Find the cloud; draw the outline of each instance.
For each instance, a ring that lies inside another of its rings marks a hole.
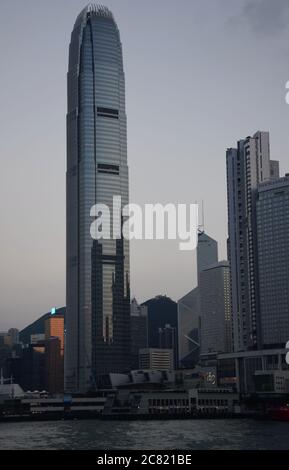
[[[251,30],[257,34],[276,36],[284,32],[284,30],[289,29],[289,0],[248,0],[245,4],[241,13],[241,19],[248,24]]]

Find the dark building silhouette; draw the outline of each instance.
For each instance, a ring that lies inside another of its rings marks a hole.
[[[148,348],[159,348],[160,341],[159,334],[159,330],[165,328],[167,324],[176,331],[176,340],[175,345],[174,354],[177,359],[178,355],[178,339],[177,341],[178,333],[178,320],[177,303],[168,297],[160,295],[156,297],[151,299],[141,304],[147,306],[148,310]]]
[[[41,391],[46,389],[45,350],[45,341],[37,344],[30,345],[23,350],[22,363],[22,375],[20,383],[21,387],[26,391],[30,390],[32,391],[36,390]]]
[[[12,358],[6,362],[10,370],[5,376],[13,376],[14,381],[20,384],[23,389],[33,391],[37,390],[42,391],[44,390],[52,394],[64,392],[64,356],[61,347],[61,340],[57,337],[50,337],[46,339],[23,347],[22,355],[16,358]]]
[[[159,328],[159,348],[162,349],[172,349],[173,351],[174,363],[174,368],[177,368],[178,363],[178,359],[177,352],[178,354],[177,341],[177,329],[168,324],[166,324],[163,328]]]
[[[11,328],[6,332],[0,332],[0,371],[2,371],[3,376],[7,378],[13,378],[13,381],[19,383],[21,377],[22,371],[22,346],[19,342],[19,332],[16,328]]]
[[[131,301],[131,340],[132,362],[131,369],[133,370],[139,368],[139,353],[140,349],[146,349],[148,346],[148,328],[147,311],[147,307],[143,305],[139,305],[135,298]]]
[[[64,388],[64,358],[63,353],[61,349],[61,340],[57,337],[49,337],[45,342],[45,389],[51,394],[55,393],[59,393],[63,392]]]
[[[20,384],[23,376],[23,367],[22,350],[17,354],[19,355],[12,355],[5,360],[4,364],[0,366],[0,370],[2,368],[3,376],[7,378],[11,378],[12,377],[14,383]]]

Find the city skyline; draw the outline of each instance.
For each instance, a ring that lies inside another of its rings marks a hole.
[[[288,116],[289,108],[289,0],[181,0],[146,0],[108,0],[107,5],[79,0],[17,1],[0,4],[0,49],[3,67],[0,76],[1,112],[0,117],[2,170],[0,174],[1,215],[0,432],[1,448],[9,450],[64,450],[64,461],[125,465],[193,464],[197,450],[265,450],[289,449],[285,426],[289,421],[289,164]]]
[[[226,214],[225,150],[239,138],[258,130],[270,131],[272,159],[281,161],[281,176],[286,166],[288,141],[285,133],[289,108],[285,101],[285,84],[289,77],[285,44],[289,35],[282,27],[282,17],[259,16],[255,34],[250,29],[256,20],[258,12],[244,8],[249,2],[240,2],[239,8],[231,7],[227,1],[218,2],[209,9],[198,1],[178,9],[172,2],[161,2],[161,6],[135,6],[130,1],[119,3],[111,1],[106,4],[114,13],[122,33],[125,51],[129,120],[129,158],[132,164],[131,201],[136,202],[182,202],[205,201],[205,230],[220,242],[220,259],[226,258],[227,219]],[[65,73],[70,29],[76,15],[86,3],[81,1],[60,2],[43,5],[44,14],[51,22],[56,11],[60,26],[55,26],[55,40],[51,40],[45,25],[41,24],[45,60],[41,57],[40,50],[33,40],[38,27],[35,2],[30,0],[24,8],[6,5],[1,6],[1,34],[10,40],[9,56],[2,45],[5,69],[1,78],[4,116],[1,120],[4,138],[1,144],[1,157],[7,166],[1,178],[1,201],[3,208],[3,263],[1,271],[2,329],[12,326],[23,327],[53,305],[65,305],[64,295],[65,277],[64,261],[65,255],[65,183],[62,176],[65,164]],[[163,292],[176,300],[193,288],[196,282],[193,265],[195,253],[180,253],[173,242],[133,242],[132,259],[132,293],[141,301]],[[252,64],[258,55],[260,61],[243,85],[230,65],[242,57]],[[143,37],[145,25],[138,36],[133,18],[137,19],[140,11],[147,18],[151,18],[149,43]],[[248,43],[236,26],[231,46],[224,44],[232,34],[232,24],[245,24],[249,36],[257,39],[249,53],[246,47]],[[18,87],[14,81],[15,68],[19,61],[27,76]],[[22,23],[23,16],[31,27],[20,44],[15,31],[24,34]],[[176,66],[171,71],[167,41],[173,53],[182,51],[176,59]],[[151,276],[147,259],[150,255],[160,260]],[[203,39],[202,50],[208,53],[205,61],[198,53],[197,40]],[[4,20],[13,8],[14,21],[8,30]],[[176,23],[178,34],[173,38],[168,35],[172,25]],[[197,24],[200,18],[204,19],[207,38]],[[37,58],[37,73],[28,73],[30,62],[34,64]],[[233,121],[225,115],[233,112],[233,103],[238,112]],[[224,26],[224,30],[214,45],[211,40]],[[23,50],[28,51],[27,64],[22,59]],[[268,52],[264,59],[259,55],[266,47]],[[160,18],[164,18],[162,29],[158,29]],[[251,103],[249,116],[244,110]],[[15,171],[20,163],[24,171]],[[36,103],[42,95],[41,107]],[[11,296],[16,288],[18,296]],[[213,58],[218,51],[218,62]],[[182,94],[178,91],[183,83]],[[176,183],[177,171],[180,176]]]

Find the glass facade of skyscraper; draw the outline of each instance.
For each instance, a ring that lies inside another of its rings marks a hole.
[[[128,181],[125,97],[125,86],[122,55],[122,48],[118,29],[112,14],[107,8],[91,5],[83,10],[77,19],[71,37],[69,57],[68,86],[67,141],[67,296],[65,386],[67,390],[86,390],[95,387],[99,375],[109,372],[120,372],[128,368],[130,347],[129,262],[129,241],[122,239],[93,240],[90,233],[90,227],[93,220],[90,215],[91,207],[97,203],[106,204],[112,212],[113,196],[122,196],[122,206],[128,203]]]

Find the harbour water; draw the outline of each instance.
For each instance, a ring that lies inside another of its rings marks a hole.
[[[158,450],[181,449],[192,450],[223,449],[289,449],[289,423],[247,420],[237,420],[208,420],[134,421],[130,422],[120,421],[60,421],[50,422],[0,423],[0,449],[86,449],[112,450],[117,449]]]

